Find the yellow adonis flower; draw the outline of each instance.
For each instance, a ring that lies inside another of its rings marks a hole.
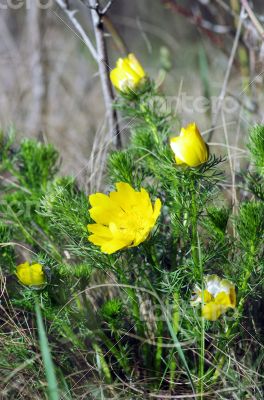
[[[196,124],[191,122],[190,124],[182,128],[179,136],[174,137],[170,139],[170,145],[175,155],[175,160],[178,165],[184,164],[191,167],[195,167],[207,161],[209,156],[207,144],[204,141]]]
[[[119,182],[115,184],[117,190],[112,192],[108,195],[100,193],[93,194],[89,196],[89,200],[92,207],[89,211],[91,218],[97,223],[88,225],[88,230],[91,234],[88,238],[89,241],[96,245],[101,247],[101,251],[108,254],[112,254],[119,250],[124,248],[137,246],[141,243],[146,240],[150,232],[154,226],[161,210],[161,201],[157,198],[153,208],[148,192],[143,188],[139,191],[134,190],[128,183]]]
[[[116,64],[116,68],[113,69],[110,73],[110,78],[112,83],[117,89],[121,91],[125,91],[128,89],[135,89],[139,84],[146,76],[145,72],[141,65],[137,59],[134,54],[130,53],[125,59],[119,58]]]
[[[36,286],[36,287],[44,285],[46,282],[45,275],[43,269],[43,267],[39,264],[38,263],[30,265],[29,262],[24,262],[26,263],[21,264],[16,267],[16,275],[21,283],[24,285],[29,286]]]
[[[236,293],[234,285],[226,279],[222,279],[216,275],[209,275],[205,277],[205,281],[204,290],[202,291],[197,287],[195,291],[195,296],[191,303],[193,306],[199,303],[203,303],[202,308],[202,316],[207,320],[212,321],[216,320],[230,308],[234,309],[236,306]]]

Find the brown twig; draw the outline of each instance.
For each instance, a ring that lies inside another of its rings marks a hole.
[[[247,0],[241,0],[241,3],[245,9],[248,15],[251,20],[252,23],[261,37],[262,40],[264,40],[264,29],[255,15],[252,9],[251,9],[249,4]]]
[[[115,140],[116,147],[121,149],[121,140],[117,115],[117,113],[113,106],[114,98],[114,94],[109,75],[110,67],[109,68],[108,55],[107,48],[105,39],[104,26],[102,18],[105,13],[109,9],[112,4],[112,0],[103,10],[100,9],[100,5],[99,1],[95,0],[87,0],[90,8],[96,41],[97,53],[97,58],[102,88],[110,130]]]
[[[103,22],[106,30],[108,31],[112,38],[115,46],[119,52],[125,56],[129,53],[129,49],[127,45],[124,40],[119,33],[115,25],[113,24],[112,19],[109,18],[109,16],[105,15],[103,17]]]
[[[200,14],[195,14],[189,9],[179,4],[174,0],[162,0],[162,3],[168,8],[173,11],[187,18],[190,23],[196,26],[205,33],[212,42],[218,46],[222,47],[222,38],[218,35],[229,33],[232,29],[228,26],[220,25],[216,25],[208,21],[203,19]]]

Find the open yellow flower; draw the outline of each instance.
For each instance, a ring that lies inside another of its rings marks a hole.
[[[195,167],[207,161],[209,156],[208,152],[208,148],[202,137],[198,128],[195,123],[191,123],[184,128],[182,128],[179,136],[174,137],[170,139],[170,145],[175,155],[175,160],[178,165],[184,164],[191,167]]]
[[[125,91],[128,89],[135,89],[146,75],[144,70],[134,54],[130,53],[125,59],[119,58],[116,64],[116,68],[113,69],[110,73],[110,78],[112,83],[117,89],[121,91]]]
[[[30,265],[29,262],[24,262],[26,263],[21,264],[16,267],[16,274],[19,280],[23,285],[30,286],[41,286],[45,284],[46,282],[45,275],[43,269],[43,267],[39,264],[38,263]]]
[[[225,279],[222,279],[216,275],[209,275],[205,277],[205,281],[204,290],[202,291],[197,287],[195,290],[195,296],[191,303],[194,305],[202,303],[202,316],[207,320],[212,321],[216,320],[230,308],[234,309],[236,306],[236,293],[234,285],[229,281]]]
[[[113,191],[108,195],[100,193],[93,194],[89,196],[89,200],[92,207],[89,211],[91,218],[97,223],[88,225],[88,231],[93,234],[87,238],[90,242],[101,247],[101,251],[108,254],[111,254],[123,248],[137,246],[141,243],[146,240],[150,232],[154,226],[160,213],[161,205],[161,201],[157,199],[153,207],[148,193],[143,187],[139,192],[134,190],[129,184],[121,182],[116,184],[117,191]]]

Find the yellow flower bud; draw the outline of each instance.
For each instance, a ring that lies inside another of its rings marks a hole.
[[[125,91],[128,89],[135,89],[146,75],[144,70],[134,54],[130,54],[125,59],[119,58],[115,67],[110,73],[110,78],[112,83],[117,89],[121,91]]]
[[[45,284],[46,282],[45,275],[42,266],[39,264],[34,264],[30,265],[29,262],[24,262],[26,263],[21,264],[16,267],[16,275],[21,283],[24,285],[29,286],[41,286]]]
[[[191,123],[185,127],[181,129],[180,135],[175,137],[171,138],[170,145],[175,155],[175,160],[178,165],[184,164],[191,167],[195,167],[207,161],[209,156],[208,152],[208,148],[202,137],[196,124],[195,123]]]
[[[197,286],[195,290],[196,296],[192,299],[191,304],[194,305],[201,303],[202,305],[202,316],[207,320],[211,321],[215,321],[230,308],[234,309],[236,306],[236,293],[234,285],[229,280],[223,279],[216,275],[209,275],[205,277],[205,283],[203,293]]]

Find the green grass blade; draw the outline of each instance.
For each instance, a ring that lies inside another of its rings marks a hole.
[[[40,308],[38,303],[35,304],[35,309],[37,321],[37,326],[38,330],[40,347],[47,381],[48,387],[48,400],[59,400],[59,395],[56,376],[55,371],[54,365],[52,359],[48,341],[45,330],[42,317]]]

